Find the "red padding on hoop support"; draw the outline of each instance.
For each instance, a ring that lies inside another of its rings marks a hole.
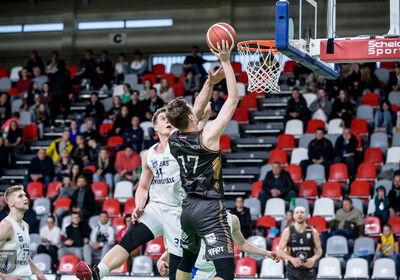
[[[327,40],[325,40],[320,42],[320,59],[325,62],[338,63],[372,62],[381,61],[400,61],[400,38],[392,38],[388,39],[380,38],[375,39],[370,39],[334,40],[334,54],[326,54],[327,46]]]

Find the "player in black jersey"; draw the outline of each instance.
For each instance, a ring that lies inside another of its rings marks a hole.
[[[230,56],[233,45],[229,47],[228,42],[222,40],[222,46],[218,44],[218,52],[211,50],[220,60],[226,77],[228,92],[228,97],[216,119],[200,130],[197,125],[197,117],[195,112],[184,99],[176,99],[170,102],[167,107],[167,117],[170,123],[179,130],[172,133],[169,138],[171,153],[177,160],[180,166],[182,186],[187,193],[187,197],[183,202],[181,219],[183,248],[183,256],[176,275],[178,280],[191,279],[191,271],[196,261],[202,238],[206,243],[206,259],[213,262],[216,269],[216,275],[214,279],[220,279],[229,280],[234,278],[234,252],[233,241],[227,221],[227,213],[223,202],[224,193],[221,169],[221,160],[219,139],[232,117],[239,101],[239,95],[234,72],[230,63]]]
[[[313,228],[306,224],[307,213],[304,207],[296,207],[294,210],[294,216],[295,224],[287,228],[283,231],[279,245],[278,253],[280,257],[288,260],[286,277],[290,280],[302,280],[306,279],[309,280],[316,279],[316,274],[314,266],[315,262],[322,256],[322,250],[318,232]],[[287,253],[283,251],[287,246]],[[316,248],[316,252],[314,252]]]

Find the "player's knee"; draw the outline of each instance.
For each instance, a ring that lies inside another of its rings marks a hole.
[[[216,276],[214,277],[218,277],[221,278],[225,280],[233,280],[234,278],[234,267],[235,269],[234,263],[234,259],[232,258],[225,258],[223,259],[213,260],[216,271]]]
[[[169,279],[171,280],[175,280],[176,278],[176,271],[181,261],[182,257],[177,256],[172,254],[170,254],[169,267]]]
[[[178,269],[182,271],[187,273],[191,273],[194,266],[196,262],[198,254],[185,250],[183,250],[183,256],[178,267]]]

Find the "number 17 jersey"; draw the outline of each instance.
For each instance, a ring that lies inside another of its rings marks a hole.
[[[189,196],[217,199],[223,199],[224,193],[221,166],[222,168],[220,151],[213,151],[205,147],[202,143],[202,136],[203,130],[196,132],[183,134],[178,131],[171,134],[168,141],[170,147],[171,153],[175,158],[180,166],[182,187]]]

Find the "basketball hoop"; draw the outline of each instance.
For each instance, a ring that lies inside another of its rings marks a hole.
[[[246,70],[248,77],[248,91],[260,93],[269,92],[279,92],[280,90],[278,83],[282,68],[284,55],[279,52],[275,47],[275,41],[255,40],[245,41],[236,44],[241,58],[242,64],[246,66]]]

